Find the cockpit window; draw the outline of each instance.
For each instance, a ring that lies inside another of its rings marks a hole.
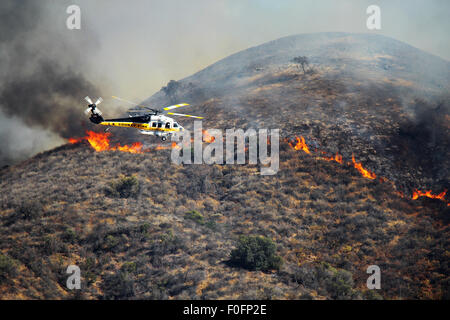
[[[173,126],[174,128],[178,128],[178,124],[175,122]]]

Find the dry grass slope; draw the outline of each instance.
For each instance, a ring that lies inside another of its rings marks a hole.
[[[426,199],[418,201],[401,199],[382,183],[365,179],[354,169],[331,162],[319,161],[282,143],[280,171],[277,176],[260,176],[255,166],[167,165],[168,151],[163,150],[150,154],[130,154],[114,151],[96,153],[83,143],[63,147],[40,155],[14,168],[1,171],[1,208],[0,247],[1,295],[3,299],[14,298],[175,299],[256,298],[271,299],[378,298],[365,289],[366,269],[369,264],[378,264],[383,271],[383,285],[378,294],[386,298],[448,298],[448,230],[446,218],[448,210],[441,202]],[[239,237],[245,235],[266,236],[276,244],[276,252],[284,261],[280,271],[249,271],[227,263]],[[65,288],[65,268],[70,264],[77,264],[82,269],[82,291],[75,293]],[[134,193],[126,196],[111,193],[110,187],[131,176]]]

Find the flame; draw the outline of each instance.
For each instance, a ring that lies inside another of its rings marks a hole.
[[[172,142],[170,146],[165,145],[167,146],[158,145],[155,149],[156,150],[164,150],[176,148],[177,149],[181,149],[181,147],[177,145],[177,143],[176,142]]]
[[[140,153],[149,152],[153,150],[182,149],[176,142],[173,142],[169,145],[157,145],[154,149],[148,148],[144,150],[142,142],[135,142],[130,145],[123,145],[118,144],[114,146],[110,146],[110,140],[111,132],[94,132],[88,130],[85,137],[79,138],[69,138],[68,142],[72,144],[78,143],[84,140],[88,141],[92,148],[93,148],[97,151],[106,151],[108,150],[113,151],[115,150],[123,152],[136,153]],[[205,130],[203,130],[204,138],[204,142],[212,142],[216,139]],[[193,140],[191,138],[191,143]]]
[[[143,147],[142,143],[138,142],[136,142],[129,146],[128,145],[122,146],[118,145],[117,148],[117,150],[124,152],[137,153],[141,153],[142,151],[142,147]]]
[[[450,206],[450,202],[445,199],[446,194],[447,190],[445,190],[438,195],[432,194],[432,190],[422,191],[416,189],[413,193],[411,199],[416,200],[420,197],[426,197],[434,199],[438,199],[446,202],[446,206]],[[372,180],[376,179],[377,175],[375,173],[363,168],[361,163],[356,162],[354,155],[352,153],[352,162],[348,162],[348,165],[352,165],[365,177]],[[296,142],[295,144],[287,138],[285,139],[292,148],[296,150],[302,150],[309,154],[311,153],[306,143],[304,138],[302,136],[298,137],[295,137]],[[329,161],[335,161],[340,164],[344,164],[343,157],[337,152],[336,155],[331,157],[323,156],[316,158],[319,159]],[[400,197],[405,199],[405,196],[403,192],[394,189],[394,193]],[[386,183],[390,182],[388,178],[382,177],[378,177],[380,183]],[[315,152],[324,155],[328,153],[326,151],[320,150],[315,149]]]
[[[342,155],[341,155],[338,153],[335,154],[337,155],[330,157],[322,157],[323,160],[330,161],[335,161],[339,163],[339,164],[343,164],[343,159]],[[326,152],[321,152],[324,153]]]
[[[142,149],[144,145],[140,142],[136,142],[131,145],[126,145],[122,146],[118,144],[117,146],[111,147],[109,138],[111,134],[109,132],[103,133],[98,133],[91,131],[86,131],[87,135],[85,138],[93,148],[97,151],[116,150],[124,152],[135,153],[140,153],[144,151]]]
[[[352,155],[352,159],[353,165],[363,176],[369,179],[374,179],[376,178],[376,174],[368,170],[364,169],[361,163],[357,163],[355,160],[354,155]]]
[[[133,153],[140,153],[152,151],[150,148],[144,149],[142,142],[135,142],[130,145],[123,145],[118,144],[114,146],[110,146],[110,137],[111,133],[107,132],[105,133],[101,132],[99,133],[87,130],[85,137],[79,138],[68,138],[69,143],[73,144],[78,143],[84,140],[87,140],[91,146],[93,148],[97,151],[106,151],[108,150],[113,151],[117,151]],[[181,148],[174,142],[169,146],[163,146],[159,145],[153,150],[159,150],[175,148]]]
[[[78,138],[80,139],[74,138],[70,138],[68,139],[69,143],[73,144],[81,142],[83,139],[84,138]]]
[[[413,193],[412,198],[414,200],[418,199],[420,197],[426,197],[434,199],[444,200],[447,190],[445,190],[439,194],[435,195],[432,194],[432,190],[428,190],[424,192],[416,189]]]
[[[308,154],[310,154],[309,148],[308,147],[303,136],[297,137],[296,135],[295,140],[296,138],[296,142],[295,146],[291,141],[288,142],[290,146],[296,150],[302,150]]]
[[[152,149],[143,149],[143,144],[140,142],[136,142],[130,145],[126,145],[122,146],[118,144],[115,146],[110,146],[110,132],[102,133],[98,133],[88,130],[85,137],[79,138],[69,138],[68,142],[72,144],[78,143],[86,139],[93,148],[97,151],[116,150],[123,152],[138,153],[148,152]],[[422,191],[415,189],[411,198],[412,200],[416,200],[420,197],[425,197],[442,200],[447,202],[447,206],[450,206],[450,202],[445,200],[447,189],[438,194],[433,194],[432,190]],[[287,140],[289,145],[296,150],[302,150],[308,154],[311,154],[303,136],[297,137],[296,135],[294,145],[292,141]],[[364,169],[361,163],[356,162],[354,155],[352,153],[352,163],[348,162],[354,166],[363,176],[372,180],[377,178],[376,174],[366,169]],[[344,164],[342,155],[336,152],[336,155],[331,157],[320,157],[320,159],[328,161],[335,161],[340,164]],[[209,134],[206,130],[203,130],[203,138],[204,142],[210,143],[215,141],[215,138]],[[153,150],[162,150],[174,148],[182,148],[173,141],[170,146],[163,146],[159,145]],[[388,182],[389,180],[383,177],[379,177],[379,182]],[[404,194],[400,191],[395,191],[400,197],[404,198]],[[315,151],[323,154],[327,154],[325,151]]]
[[[171,144],[172,148],[178,149],[182,149],[181,148],[176,142],[172,142],[172,146]]]
[[[398,196],[402,198],[404,198],[405,197],[403,192],[401,191],[395,191]]]
[[[207,130],[202,130],[203,136],[203,141],[207,143],[211,143],[215,141],[215,137],[209,134]]]

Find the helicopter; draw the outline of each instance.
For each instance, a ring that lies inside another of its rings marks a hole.
[[[96,124],[108,126],[129,127],[138,129],[141,134],[159,136],[162,141],[166,141],[168,137],[176,133],[185,130],[178,122],[164,114],[202,119],[204,118],[202,117],[178,113],[166,112],[174,109],[190,105],[187,103],[181,103],[165,107],[162,109],[154,109],[147,106],[137,104],[133,102],[114,96],[112,98],[132,104],[138,109],[132,109],[128,111],[129,118],[104,119],[102,116],[102,112],[97,107],[103,100],[100,96],[94,104],[89,96],[86,96],[85,99],[88,103],[88,107],[85,111],[86,116],[90,113],[90,121]],[[106,131],[110,128],[108,127],[105,131]]]

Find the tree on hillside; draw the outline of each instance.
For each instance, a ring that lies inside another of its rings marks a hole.
[[[306,72],[305,69],[305,66],[309,66],[309,61],[307,57],[305,56],[298,56],[293,59],[293,62],[297,64],[297,67],[301,66],[302,69],[305,75]]]
[[[181,88],[181,83],[174,80],[170,80],[167,86],[163,87],[162,90],[166,95],[168,97],[169,97],[172,102],[176,100],[176,98],[177,90]]]

